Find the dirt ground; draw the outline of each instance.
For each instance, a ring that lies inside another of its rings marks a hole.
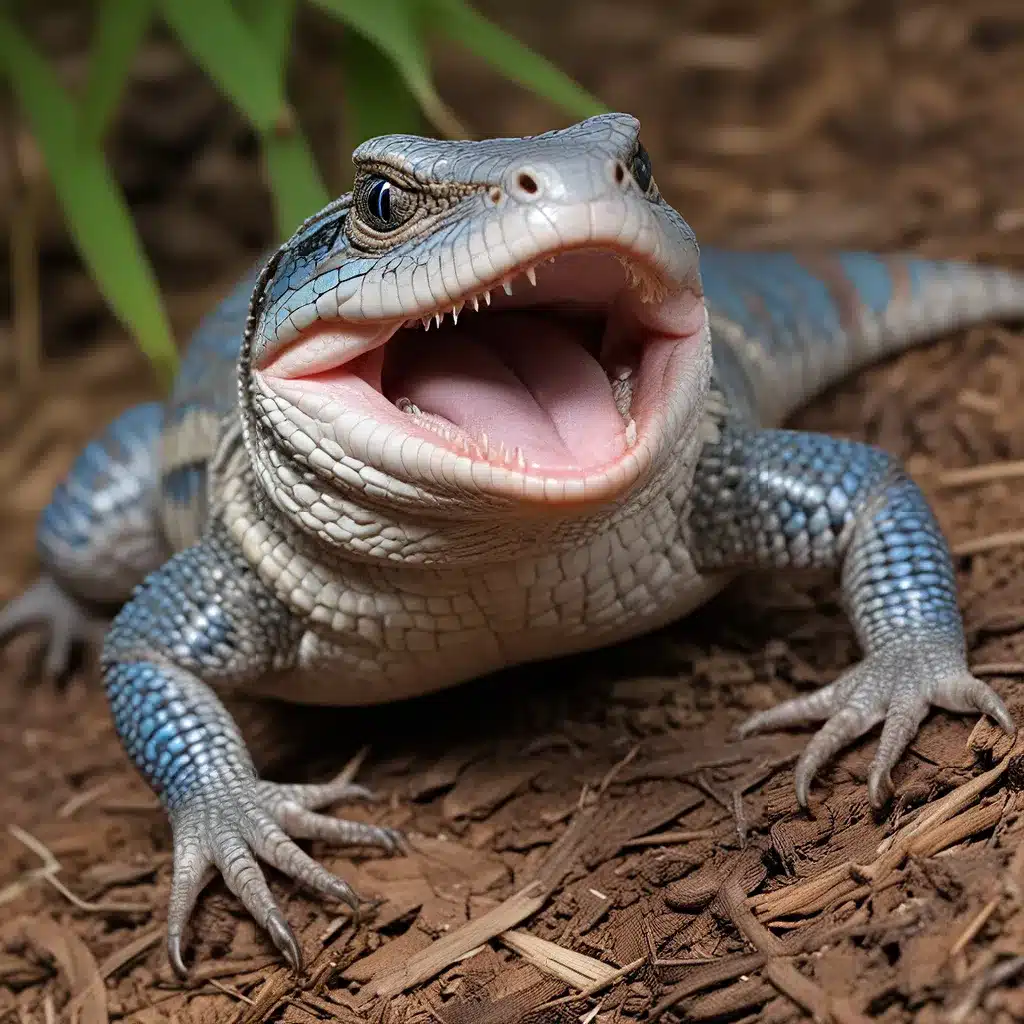
[[[898,795],[884,818],[869,813],[864,781],[877,736],[854,747],[818,780],[809,815],[796,809],[791,768],[808,734],[782,734],[736,743],[729,732],[747,713],[833,678],[857,653],[832,583],[760,579],[739,584],[690,620],[611,651],[516,671],[404,706],[311,716],[283,708],[256,745],[274,778],[325,778],[367,746],[359,776],[381,799],[345,813],[407,829],[412,853],[391,859],[313,845],[313,853],[382,904],[360,925],[275,875],[273,886],[306,951],[307,976],[295,980],[219,880],[204,893],[190,931],[191,983],[174,981],[162,949],[171,839],[165,817],[120,750],[89,663],[61,690],[38,681],[30,637],[11,644],[0,666],[0,1021],[343,1022],[493,1024],[520,1022],[805,1020],[1024,1021],[1024,750],[971,718],[932,714],[894,776]],[[705,240],[752,246],[855,246],[988,260],[1024,268],[1024,9],[1008,0],[973,3],[777,0],[752,3],[590,0],[551,3],[481,4],[613,106],[639,114],[661,188]],[[797,425],[874,441],[905,459],[932,499],[955,547],[972,659],[1024,723],[1024,333],[985,324],[860,375],[798,416]],[[0,384],[0,602],[33,578],[33,520],[82,441],[103,421],[151,390],[143,360],[92,308],[74,260],[47,254],[63,286],[47,290],[46,357],[37,394]],[[155,247],[181,219],[224,243],[199,274],[187,232],[157,261],[184,331],[268,236],[267,207],[249,151],[215,97],[191,101],[213,127],[187,139],[206,191],[168,179],[145,190],[140,183],[165,150],[131,142],[153,99],[145,81],[129,97],[116,145],[138,156],[134,194]],[[550,128],[565,121],[456,54],[441,57],[443,92],[475,132],[516,134]],[[240,189],[249,198],[231,226],[225,224]],[[200,157],[224,151],[218,178]],[[983,480],[958,472],[984,466]]]

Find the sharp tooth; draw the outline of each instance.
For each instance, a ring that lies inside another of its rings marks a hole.
[[[470,301],[475,312],[479,312],[479,297],[474,294]]]
[[[531,267],[524,272],[527,278],[532,286],[536,286],[537,281],[536,276],[535,268]]]
[[[626,426],[625,439],[628,447],[631,447],[635,445],[637,438],[637,429],[635,419],[631,418]]]
[[[421,319],[421,323],[425,331],[429,330],[431,322],[431,317],[427,316],[422,318]]]
[[[440,312],[434,314],[434,319],[436,324],[439,329],[444,319],[444,314]]]
[[[489,454],[489,440],[486,432],[481,431],[479,442],[479,446],[485,457]]]
[[[515,446],[513,453],[516,463],[520,470],[526,471],[526,462],[524,452],[520,446]]]
[[[464,306],[464,303],[460,302],[451,310],[451,314],[453,319],[453,323],[457,325],[459,313],[460,313]]]
[[[502,285],[504,290],[506,294],[510,296],[513,294],[512,289],[511,282],[505,280]]]
[[[486,304],[490,307],[491,301],[491,295],[489,290],[483,293]]]

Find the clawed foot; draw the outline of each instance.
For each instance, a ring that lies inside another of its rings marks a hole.
[[[62,590],[58,584],[48,577],[42,577],[21,595],[8,603],[0,612],[0,643],[18,633],[34,628],[42,628],[47,634],[42,670],[46,679],[52,681],[59,680],[66,676],[70,668],[74,649],[77,644],[85,644],[98,647],[101,642],[105,623],[89,615],[77,601]]]
[[[370,792],[341,778],[319,785],[285,785],[263,781],[242,772],[203,779],[202,795],[191,796],[170,810],[174,842],[174,868],[168,915],[168,955],[173,968],[181,977],[187,973],[181,954],[181,937],[198,895],[215,870],[219,870],[230,890],[238,897],[255,920],[269,932],[273,942],[296,972],[301,971],[302,953],[294,933],[274,899],[256,858],[258,857],[311,890],[345,903],[358,914],[361,900],[351,887],[300,849],[292,839],[322,839],[346,845],[372,845],[394,853],[402,844],[400,833],[389,828],[316,814],[316,810],[346,798],[371,799]]]
[[[881,738],[869,772],[868,791],[872,807],[882,808],[892,794],[891,772],[915,735],[932,705],[959,712],[979,711],[991,717],[1010,735],[1017,727],[999,696],[987,684],[969,673],[960,648],[917,639],[897,642],[875,652],[828,685],[807,696],[789,700],[769,710],[755,714],[740,727],[741,734],[826,721],[809,743],[795,767],[795,783],[799,805],[806,807],[811,781],[826,762],[877,724],[884,721]]]

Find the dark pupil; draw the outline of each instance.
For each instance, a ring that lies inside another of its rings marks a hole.
[[[633,159],[631,171],[634,178],[641,190],[646,192],[650,186],[652,179],[652,167],[650,157],[643,145],[638,142],[638,147]]]
[[[368,193],[367,202],[369,211],[373,217],[382,222],[387,223],[391,220],[391,186],[389,182],[379,178],[371,186]]]

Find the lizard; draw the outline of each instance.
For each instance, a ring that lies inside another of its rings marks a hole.
[[[931,707],[985,713],[1009,733],[1016,727],[1000,696],[970,672],[950,550],[924,494],[895,459],[876,447],[779,426],[799,405],[855,369],[963,324],[1024,317],[1024,278],[996,267],[849,251],[810,255],[699,248],[693,230],[660,192],[635,117],[610,113],[531,138],[442,141],[403,134],[373,138],[355,149],[353,189],[308,219],[198,326],[168,400],[130,408],[83,450],[40,518],[37,536],[43,575],[0,614],[0,636],[42,624],[48,670],[64,669],[72,645],[95,629],[99,606],[118,608],[105,632],[99,665],[117,734],[168,813],[174,848],[166,943],[171,966],[183,975],[182,936],[204,882],[217,871],[293,967],[301,968],[300,947],[263,874],[261,859],[315,892],[359,908],[359,896],[294,842],[304,838],[398,849],[398,832],[321,813],[329,805],[366,792],[343,777],[324,784],[280,784],[262,779],[223,698],[234,693],[318,705],[387,703],[460,683],[507,666],[610,645],[682,618],[744,571],[833,571],[864,657],[824,687],[751,716],[740,733],[821,723],[793,769],[798,802],[806,808],[811,781],[836,753],[882,723],[867,782],[871,804],[882,808],[892,793],[891,773]]]

